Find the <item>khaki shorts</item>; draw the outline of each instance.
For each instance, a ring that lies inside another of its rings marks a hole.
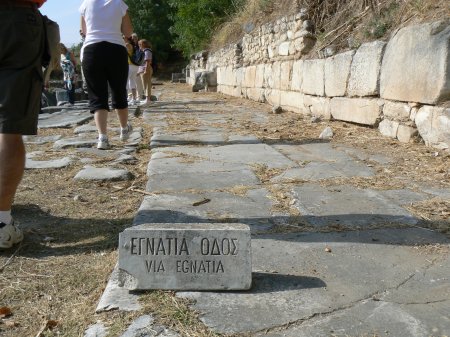
[[[42,64],[42,56],[44,48],[44,35],[42,19],[37,9],[23,7],[7,6],[2,5],[0,9],[0,125],[0,134],[12,134],[33,135],[37,133],[37,124],[40,108],[43,83]]]

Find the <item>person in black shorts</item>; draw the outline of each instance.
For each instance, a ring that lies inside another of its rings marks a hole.
[[[43,83],[42,58],[44,51],[44,30],[42,18],[37,8],[44,1],[2,0],[0,4],[0,158],[0,249],[6,249],[23,240],[23,232],[15,225],[11,215],[11,209],[16,191],[23,175],[25,164],[25,148],[21,135],[35,135],[37,131],[37,126]]]

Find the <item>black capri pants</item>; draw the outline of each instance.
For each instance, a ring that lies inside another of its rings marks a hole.
[[[112,109],[123,109],[128,107],[127,96],[128,64],[128,54],[125,47],[117,44],[106,42],[98,42],[84,47],[82,66],[87,86],[90,110],[93,113],[98,110],[109,110],[108,97],[108,84],[111,90],[112,104]]]

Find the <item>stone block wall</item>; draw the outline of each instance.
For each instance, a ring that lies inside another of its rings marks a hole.
[[[315,41],[311,22],[301,13],[257,28],[243,38],[241,42],[209,54],[204,69],[217,72],[218,91],[228,95],[243,97],[257,101],[264,102],[306,115],[345,121],[377,127],[383,135],[409,143],[418,133],[427,145],[446,149],[450,148],[450,109],[448,104],[450,100],[450,20],[406,27],[398,30],[388,42],[378,41],[362,44],[359,48],[325,58],[313,59],[303,59],[303,54],[311,49]],[[197,72],[195,65],[191,61],[191,68]]]

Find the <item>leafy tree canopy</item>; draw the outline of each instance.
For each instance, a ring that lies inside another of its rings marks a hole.
[[[168,0],[169,5],[173,8],[173,12],[171,16],[174,25],[170,28],[170,32],[174,35],[174,46],[182,51],[183,55],[187,58],[191,54],[207,47],[212,35],[216,30],[218,26],[224,22],[232,14],[237,10],[244,0]]]

